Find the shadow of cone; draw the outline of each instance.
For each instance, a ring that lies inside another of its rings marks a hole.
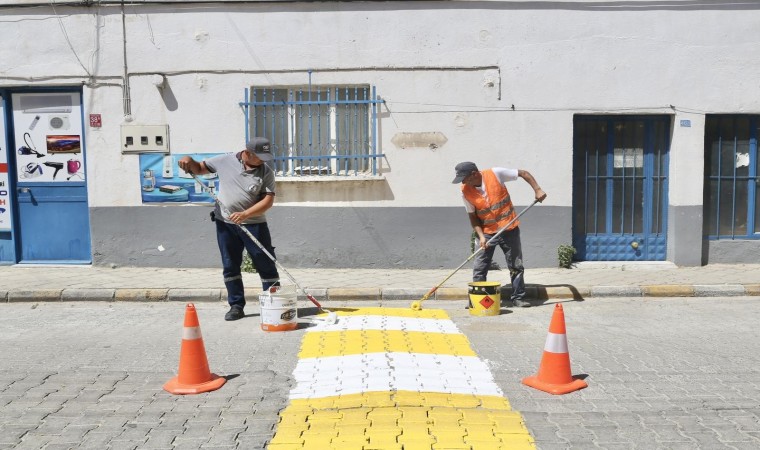
[[[164,390],[174,394],[195,394],[207,392],[218,389],[225,383],[226,379],[210,372],[196,309],[193,304],[187,304],[185,315],[179,364],[179,371],[178,376],[171,379],[163,386]]]
[[[556,304],[553,314],[541,362],[537,375],[524,378],[521,383],[542,391],[556,395],[569,393],[587,387],[587,383],[581,379],[573,378],[571,372],[563,308],[561,304]]]

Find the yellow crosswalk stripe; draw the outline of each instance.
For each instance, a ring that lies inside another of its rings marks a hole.
[[[305,334],[294,374],[297,382],[291,393],[291,402],[281,413],[275,436],[267,448],[271,450],[314,449],[385,450],[440,449],[456,450],[497,449],[532,450],[536,447],[520,413],[513,410],[494,381],[487,367],[476,355],[465,336],[457,331],[452,322],[431,327],[430,319],[451,322],[445,311],[378,308],[358,308],[340,311],[338,315],[353,317],[350,329],[333,326],[320,326]],[[409,318],[397,320],[377,320],[377,316]],[[367,325],[368,329],[356,329],[357,320]],[[422,329],[440,329],[446,332],[414,331]],[[425,321],[416,325],[415,320]]]

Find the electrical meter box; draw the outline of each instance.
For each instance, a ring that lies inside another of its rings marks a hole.
[[[123,154],[142,153],[169,153],[169,125],[121,125],[121,151]]]

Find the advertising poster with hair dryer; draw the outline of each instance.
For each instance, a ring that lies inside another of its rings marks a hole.
[[[191,156],[194,160],[199,161],[218,155],[218,153],[195,153],[191,154],[140,154],[140,176],[142,203],[213,203],[213,199],[208,192],[208,188],[218,193],[219,183],[216,174],[212,173],[199,176],[207,189],[202,186],[189,174],[178,167],[177,161],[184,156]]]
[[[9,188],[8,163],[7,145],[5,138],[6,134],[5,129],[4,120],[0,120],[0,231],[11,231],[11,225],[10,201]],[[4,117],[4,104],[3,99],[0,95],[0,119]]]
[[[15,130],[17,178],[18,182],[81,182],[85,181],[83,158],[81,112],[79,93],[29,93],[14,95],[13,117]]]

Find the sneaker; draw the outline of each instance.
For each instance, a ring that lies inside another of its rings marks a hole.
[[[529,301],[518,299],[514,299],[513,302],[514,307],[530,307],[531,305]]]
[[[234,304],[226,314],[225,317],[226,322],[227,321],[231,321],[238,320],[244,317],[245,315],[242,307],[235,305]]]

